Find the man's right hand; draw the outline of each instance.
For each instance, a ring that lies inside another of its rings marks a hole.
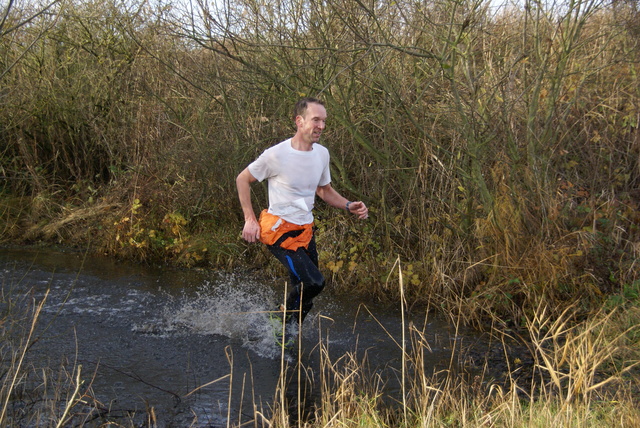
[[[254,243],[259,241],[260,235],[260,227],[256,219],[250,219],[245,221],[245,223],[242,234],[243,239],[250,243]]]
[[[240,203],[241,204],[245,220],[245,223],[242,234],[243,239],[251,243],[254,243],[258,241],[260,236],[260,227],[255,215],[251,202],[250,184],[258,180],[250,173],[249,168],[245,168],[236,178],[236,182]]]

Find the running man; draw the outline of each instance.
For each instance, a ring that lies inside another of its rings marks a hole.
[[[330,159],[328,150],[318,142],[325,127],[327,114],[323,101],[308,97],[297,101],[294,110],[294,118],[297,130],[293,137],[267,149],[236,177],[236,185],[245,220],[242,238],[251,243],[259,241],[265,244],[270,251],[289,271],[291,288],[286,304],[285,322],[296,322],[304,319],[313,306],[313,299],[324,289],[325,279],[318,267],[318,255],[315,242],[312,211],[316,194],[329,205],[345,210],[361,219],[368,218],[368,209],[362,201],[349,201],[332,188],[329,165]],[[261,212],[259,219],[255,215],[251,200],[250,187],[252,182],[268,180],[269,207]]]

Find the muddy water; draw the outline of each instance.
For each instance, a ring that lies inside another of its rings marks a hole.
[[[40,338],[30,350],[31,363],[35,366],[57,368],[62,363],[81,365],[84,382],[91,382],[93,395],[102,404],[108,417],[133,417],[140,421],[148,420],[152,411],[159,427],[215,427],[248,423],[254,419],[254,409],[270,416],[281,371],[281,351],[275,344],[267,314],[282,298],[285,286],[278,281],[237,273],[154,268],[117,262],[106,258],[85,257],[82,253],[26,249],[0,249],[0,280],[4,296],[30,293],[38,302],[48,293],[38,331]],[[307,398],[304,405],[308,409],[320,394],[317,385],[320,361],[319,342],[328,350],[331,361],[337,361],[348,352],[367,362],[368,369],[385,383],[391,397],[397,391],[401,354],[402,320],[399,310],[333,293],[329,285],[319,297],[303,328],[300,361],[314,381],[304,381]],[[426,354],[428,370],[439,370],[448,367],[452,353],[461,339],[447,323],[425,319],[425,314],[413,313],[414,322],[424,324],[431,352]]]

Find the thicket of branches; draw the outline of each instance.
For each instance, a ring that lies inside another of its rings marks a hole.
[[[514,321],[542,299],[571,302],[578,296],[588,302],[627,288],[640,289],[637,267],[640,175],[639,102],[640,21],[637,1],[578,0],[554,3],[531,0],[500,8],[485,0],[461,0],[376,2],[372,0],[188,2],[183,3],[55,0],[48,4],[8,2],[0,21],[0,128],[4,239],[81,239],[104,251],[136,258],[162,257],[193,264],[201,260],[228,265],[260,250],[245,247],[238,239],[241,218],[234,185],[235,175],[266,147],[292,134],[291,106],[302,95],[319,96],[326,101],[330,119],[323,142],[332,151],[333,186],[352,199],[363,199],[372,208],[371,220],[363,225],[319,206],[323,263],[338,284],[360,285],[382,295],[393,295],[387,276],[399,256],[411,300],[432,299],[454,308],[459,296],[465,296],[471,318],[480,318],[486,310],[501,311]]]

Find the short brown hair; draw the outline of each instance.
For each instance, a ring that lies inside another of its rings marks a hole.
[[[304,116],[305,113],[309,104],[318,104],[324,106],[324,102],[316,98],[310,97],[303,97],[295,104],[293,117],[294,121],[297,116]]]

